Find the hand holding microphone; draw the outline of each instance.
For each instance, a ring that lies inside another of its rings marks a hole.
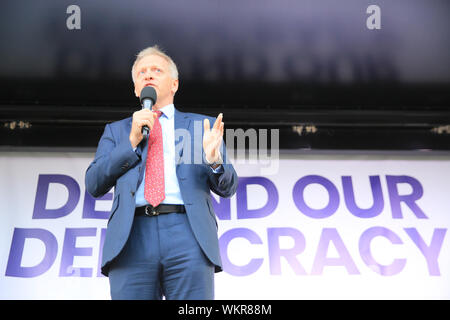
[[[140,143],[144,136],[148,137],[149,132],[152,128],[154,122],[157,117],[157,114],[151,111],[153,106],[156,102],[157,98],[156,90],[151,86],[147,86],[142,89],[140,96],[140,101],[142,105],[142,109],[133,113],[132,126],[129,137],[131,145],[134,148]]]

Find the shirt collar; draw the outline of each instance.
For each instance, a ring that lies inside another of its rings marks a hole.
[[[170,104],[165,106],[164,107],[159,109],[163,114],[164,115],[169,119],[171,119],[174,115],[175,107],[174,109],[174,104]]]

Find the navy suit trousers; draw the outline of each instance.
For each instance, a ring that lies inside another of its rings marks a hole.
[[[152,217],[140,216],[135,216],[130,236],[123,250],[113,262],[109,274],[110,287],[112,299],[143,299],[159,300],[164,297],[169,300],[187,300],[214,299],[214,265],[207,259],[195,238],[186,215],[179,213],[170,213]]]

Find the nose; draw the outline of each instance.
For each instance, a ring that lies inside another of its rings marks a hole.
[[[147,80],[153,80],[154,78],[151,71],[147,71],[145,74],[144,79]]]

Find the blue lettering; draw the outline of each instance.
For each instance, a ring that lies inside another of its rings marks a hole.
[[[77,182],[72,177],[65,175],[54,174],[50,175],[41,174],[39,176],[35,202],[32,219],[56,219],[68,215],[75,209],[80,197],[80,188]],[[62,207],[55,209],[46,209],[47,197],[48,197],[49,185],[52,183],[58,183],[64,185],[68,191],[68,198],[66,202]]]
[[[47,271],[51,267],[55,260],[57,254],[58,246],[56,238],[52,233],[44,229],[33,229],[15,228],[12,241],[7,267],[5,275],[15,277],[24,277],[26,278],[39,276]],[[45,253],[40,263],[34,266],[28,267],[24,267],[21,265],[26,239],[39,239],[45,246]]]

